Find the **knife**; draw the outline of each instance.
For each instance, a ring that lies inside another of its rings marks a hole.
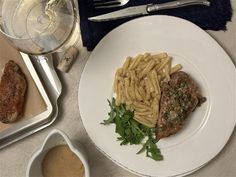
[[[199,5],[210,6],[210,2],[207,0],[177,0],[179,1],[174,1],[165,3],[157,4],[152,4],[142,5],[130,7],[124,9],[101,15],[88,18],[90,21],[99,22],[108,21],[126,18],[131,17],[146,15],[150,13],[155,12],[160,10],[177,8],[187,6],[195,5]]]

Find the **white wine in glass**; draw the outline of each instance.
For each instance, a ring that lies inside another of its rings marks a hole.
[[[40,55],[62,50],[66,50],[69,46],[74,45],[78,42],[79,38],[79,28],[77,20],[77,13],[75,5],[73,0],[0,0],[0,24],[1,32],[21,51],[28,54]]]

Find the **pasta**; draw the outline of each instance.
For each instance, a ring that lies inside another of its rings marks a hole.
[[[119,105],[124,103],[127,105],[127,109],[134,111],[134,119],[143,124],[149,127],[155,127],[158,119],[159,113],[159,105],[161,97],[161,92],[160,85],[162,81],[169,81],[172,73],[179,71],[183,67],[179,64],[178,64],[171,68],[171,57],[168,56],[167,53],[161,53],[153,55],[149,53],[146,53],[142,55],[140,54],[133,58],[131,57],[127,57],[122,67],[117,69],[113,86],[113,90],[116,95],[116,104]]]

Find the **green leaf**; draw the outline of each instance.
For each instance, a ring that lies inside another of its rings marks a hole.
[[[137,153],[138,154],[139,154],[145,151],[147,146],[147,141]]]
[[[154,138],[155,134],[155,129],[153,128],[145,127],[147,126],[141,124],[134,119],[134,112],[131,111],[126,109],[126,105],[124,104],[116,105],[115,100],[113,97],[111,102],[108,100],[110,111],[108,114],[110,116],[100,124],[108,125],[111,124],[115,124],[115,132],[119,134],[117,141],[120,141],[120,145],[135,144],[141,144],[145,137],[147,137],[147,139],[140,150],[136,153],[139,154],[146,151],[146,156],[151,158],[154,160],[162,160],[163,158],[162,154],[161,153],[156,144],[158,140]]]
[[[103,120],[104,121],[99,124],[108,125],[114,122],[113,118],[111,117],[107,118],[109,119]]]

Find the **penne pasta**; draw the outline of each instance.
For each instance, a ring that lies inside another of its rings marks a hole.
[[[151,111],[140,111],[139,113],[139,110],[136,110],[135,113],[135,115],[139,115],[143,116],[141,115],[145,116],[152,115],[154,113]]]
[[[161,53],[153,55],[149,53],[145,53],[142,55],[140,54],[133,58],[131,57],[127,57],[122,67],[118,69],[115,74],[115,79],[113,85],[113,90],[116,95],[116,104],[118,105],[123,103],[126,104],[126,108],[134,112],[134,119],[144,125],[150,127],[155,127],[159,116],[159,106],[161,98],[161,91],[160,82],[170,81],[170,75],[175,72],[179,71],[183,67],[179,64],[171,68],[171,58],[165,53]]]
[[[182,69],[182,65],[180,64],[179,64],[175,65],[175,66],[171,68],[170,74],[172,74]]]
[[[163,58],[167,58],[168,57],[167,53],[158,53],[160,54],[156,54],[152,55],[153,58],[162,59]]]
[[[136,84],[135,86],[135,90],[134,88],[135,92],[135,97],[136,97],[138,101],[142,101],[143,99],[143,98],[139,92]]]
[[[170,68],[171,70],[170,65],[170,59],[164,67],[164,71],[166,79],[166,81],[169,81],[170,79]]]
[[[122,67],[123,69],[123,74],[125,74],[127,72],[129,67],[132,60],[132,58],[131,57],[127,57],[125,62]]]
[[[141,60],[143,56],[144,55],[139,55],[135,57],[129,67],[129,70],[134,69],[135,69]]]
[[[155,69],[157,70],[157,72],[163,69],[165,66],[169,61],[170,60],[168,56],[167,58],[164,59],[161,63],[159,67],[160,68]]]
[[[142,73],[142,76],[146,75],[147,73],[151,71],[154,66],[156,65],[155,61],[151,60],[150,60],[146,67],[144,69]]]

